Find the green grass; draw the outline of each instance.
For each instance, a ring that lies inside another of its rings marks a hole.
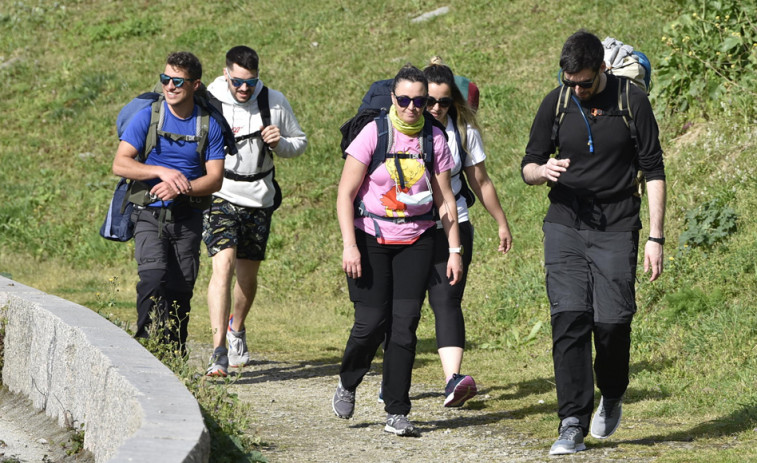
[[[495,399],[486,406],[512,414],[517,430],[548,441],[554,435],[556,408],[550,350],[549,312],[543,282],[541,224],[547,206],[546,189],[524,185],[518,170],[533,116],[543,96],[555,85],[558,56],[564,39],[580,27],[627,41],[648,54],[654,66],[666,51],[661,40],[665,26],[678,16],[678,1],[449,1],[450,13],[422,24],[410,24],[410,19],[440,6],[433,1],[209,2],[26,1],[0,5],[0,77],[5,84],[0,129],[0,271],[23,283],[91,307],[119,320],[135,321],[133,243],[108,243],[97,234],[116,180],[109,171],[117,143],[114,122],[119,109],[135,95],[151,88],[168,52],[186,48],[202,58],[207,83],[222,72],[224,52],[233,45],[248,44],[261,54],[261,80],[286,94],[310,142],[302,158],[277,161],[277,174],[284,191],[284,204],[276,214],[251,321],[255,350],[267,345],[271,355],[309,361],[338,362],[351,325],[352,313],[340,264],[341,243],[334,206],[341,165],[338,126],[352,115],[371,81],[392,76],[405,61],[422,67],[432,55],[439,54],[457,73],[471,77],[481,87],[480,115],[488,157],[487,167],[497,187],[516,241],[507,257],[496,254],[496,225],[479,205],[470,212],[476,228],[474,260],[465,299],[469,346],[465,366]],[[668,174],[666,269],[659,282],[651,283],[640,273],[626,423],[619,445],[628,456],[663,461],[743,461],[757,458],[757,360],[756,280],[755,122],[727,104],[704,120],[696,107],[685,113],[658,111]],[[736,231],[708,247],[679,246],[678,237],[687,229],[686,214],[714,197],[738,216]],[[434,348],[432,315],[425,307],[415,380],[439,384],[441,371]],[[190,321],[190,336],[198,342],[211,342],[205,295],[211,266],[204,253]]]

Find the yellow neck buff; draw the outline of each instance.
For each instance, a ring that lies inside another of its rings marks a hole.
[[[425,118],[421,117],[418,121],[412,124],[408,124],[400,119],[396,108],[393,104],[390,108],[388,116],[394,127],[395,128],[402,133],[409,136],[415,135],[420,132],[423,128],[425,122]]]

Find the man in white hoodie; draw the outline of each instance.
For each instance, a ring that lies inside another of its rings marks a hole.
[[[246,338],[245,321],[255,297],[258,271],[265,254],[273,212],[281,203],[281,192],[275,180],[273,155],[289,158],[301,155],[306,149],[307,139],[296,118],[289,103],[282,93],[265,87],[259,78],[257,53],[247,46],[236,46],[227,52],[225,70],[208,87],[209,92],[220,104],[224,115],[236,136],[238,155],[226,157],[223,186],[213,197],[212,205],[204,215],[203,238],[212,259],[213,270],[208,289],[208,302],[214,349],[207,372],[207,376],[227,376],[229,366],[242,367],[250,361]],[[231,311],[231,280],[236,271],[236,282],[233,293],[234,303]]]

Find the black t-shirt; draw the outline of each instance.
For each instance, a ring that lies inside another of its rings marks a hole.
[[[630,110],[637,128],[638,154],[628,126],[618,112],[618,104],[620,79],[608,73],[606,88],[588,101],[581,101],[581,107],[586,119],[580,113],[574,99],[570,100],[558,133],[558,159],[570,158],[571,164],[551,188],[549,195],[551,205],[544,220],[583,230],[587,228],[610,231],[628,231],[641,229],[639,215],[641,199],[633,195],[636,172],[641,169],[647,180],[665,180],[662,152],[658,138],[659,130],[650,104],[644,92],[633,84],[629,86]],[[542,166],[557,149],[551,138],[560,86],[545,97],[535,117],[521,168],[532,162]],[[593,139],[593,154],[589,146],[589,128]]]

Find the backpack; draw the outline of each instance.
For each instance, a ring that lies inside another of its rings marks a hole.
[[[610,73],[620,77],[626,77],[649,94],[651,87],[651,78],[652,70],[650,61],[644,53],[636,50],[631,46],[623,43],[612,37],[606,37],[602,43],[605,50],[604,61]]]
[[[479,107],[479,90],[476,84],[466,77],[462,76],[455,75],[454,77],[456,85],[461,92],[463,96],[467,101],[472,108],[477,112]]]
[[[152,150],[157,144],[158,136],[166,137],[176,141],[182,140],[197,143],[197,152],[204,170],[205,156],[204,157],[211,116],[220,125],[228,155],[234,155],[237,151],[233,134],[223,115],[208,99],[204,86],[195,94],[195,102],[199,108],[195,135],[174,134],[162,130],[165,114],[164,95],[158,91],[147,92],[137,96],[124,106],[118,114],[116,124],[117,132],[119,139],[136,113],[149,106],[152,111],[144,148],[138,155],[138,160],[144,163]],[[145,205],[154,201],[144,183],[121,178],[116,187],[104,222],[100,230],[100,235],[105,239],[124,242],[133,238],[133,225],[131,218],[134,205]],[[192,207],[202,208],[207,207],[210,197],[188,197],[188,201]],[[161,90],[160,84],[157,84],[154,90]]]
[[[374,82],[364,96],[356,116],[345,123],[340,129],[342,133],[341,149],[344,157],[346,156],[345,150],[364,125],[372,120],[371,115],[378,114],[377,110],[382,109],[387,110],[392,104],[391,96],[393,80],[387,79]],[[465,162],[468,154],[466,149],[462,146],[461,139],[457,126],[453,123],[457,139],[458,151],[461,157],[461,170],[455,174],[459,176],[461,184],[461,190],[456,196],[456,200],[461,196],[465,198],[467,207],[471,207],[475,202],[475,196],[467,183],[464,171]],[[446,128],[425,110],[424,115],[432,120],[434,124],[442,130],[446,137]],[[476,109],[478,106],[478,88],[466,78],[461,78],[463,82],[469,82],[475,89],[475,99]],[[466,86],[466,92],[469,102],[472,94]],[[365,110],[373,110],[373,112],[366,112],[361,116]],[[460,84],[456,75],[456,84]],[[345,127],[348,123],[347,130],[345,134]]]
[[[131,218],[134,205],[128,201],[128,195],[129,183],[125,178],[121,178],[118,183],[110,203],[109,207],[105,220],[100,229],[100,235],[104,238],[113,241],[125,242],[130,240],[134,234],[134,224]]]

